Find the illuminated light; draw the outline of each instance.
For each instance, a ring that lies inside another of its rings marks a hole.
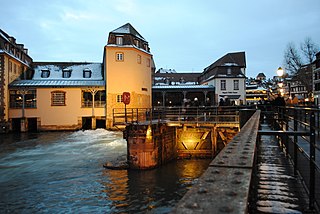
[[[284,75],[284,71],[280,66],[277,70],[277,73],[279,77],[282,77]]]
[[[152,132],[151,125],[149,125],[147,130],[146,137],[147,140],[152,140]]]
[[[308,102],[309,100],[309,98],[305,98],[305,101]]]
[[[187,126],[184,125],[183,127],[183,131],[186,131],[187,130]]]
[[[278,85],[281,89],[283,86],[283,82],[279,82]]]

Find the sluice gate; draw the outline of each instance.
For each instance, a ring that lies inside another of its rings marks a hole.
[[[124,132],[124,137],[127,141],[127,150],[129,167],[135,169],[148,169],[157,167],[177,158],[213,158],[223,147],[229,143],[239,130],[239,123],[228,124],[222,123],[217,123],[211,124],[207,123],[199,124],[187,124],[173,125],[169,122],[165,123],[159,123],[155,122],[150,124],[131,124],[127,126]]]
[[[143,109],[138,109],[124,112],[127,114],[115,113],[114,119],[114,124],[125,125],[124,137],[127,141],[127,160],[130,168],[139,169],[148,169],[158,167],[176,158],[212,158],[228,144],[239,131],[240,129],[256,110],[252,109],[239,109],[235,107],[225,107],[224,109],[212,108],[190,108],[186,111],[180,108],[174,108],[157,110]],[[131,116],[123,118],[124,115],[128,116],[127,112],[132,112]],[[141,121],[139,116],[145,115]]]

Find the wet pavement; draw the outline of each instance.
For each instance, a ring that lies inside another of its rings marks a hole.
[[[261,140],[257,146],[258,153],[257,158],[257,168],[255,173],[253,176],[253,200],[250,207],[250,213],[316,213],[309,210],[308,197],[298,176],[294,175],[293,167],[286,155],[280,146],[275,136],[261,136]],[[272,130],[268,125],[261,123],[261,130]]]

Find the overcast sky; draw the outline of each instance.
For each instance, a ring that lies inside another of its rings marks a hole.
[[[201,71],[222,56],[229,52],[246,51],[247,76],[254,77],[261,71],[269,78],[276,74],[276,69],[283,64],[284,50],[289,42],[294,42],[298,46],[306,37],[310,37],[316,44],[320,45],[320,0],[314,0],[192,0],[67,0],[11,0],[9,1],[1,1],[0,28],[17,39],[17,43],[24,43],[34,61],[73,61],[102,62],[103,48],[106,44],[109,32],[129,22],[149,43],[157,68],[171,68],[180,71]]]

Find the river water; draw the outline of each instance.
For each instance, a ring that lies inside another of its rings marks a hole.
[[[0,135],[0,213],[147,213],[168,213],[181,198],[208,166],[210,160],[177,160],[157,169],[143,171],[131,170],[110,170],[103,167],[104,163],[126,154],[126,141],[122,139],[122,133],[109,131],[102,129],[71,132],[52,132]]]

